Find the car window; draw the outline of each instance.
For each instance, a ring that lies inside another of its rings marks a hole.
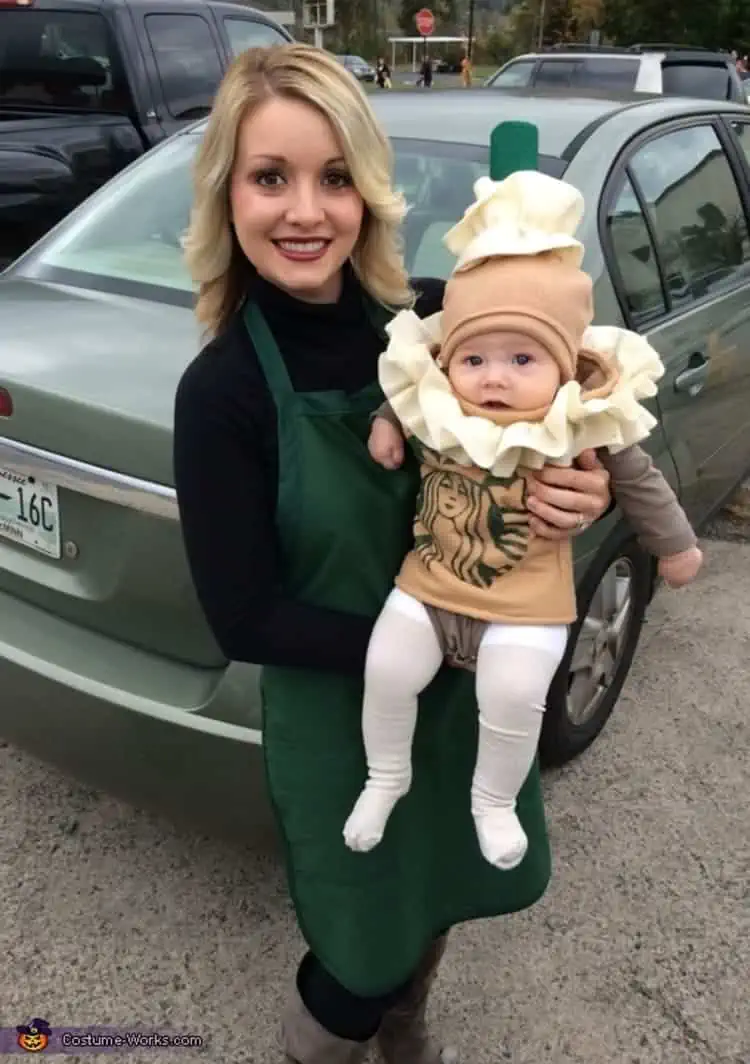
[[[488,171],[488,164],[480,159],[466,159],[424,152],[406,142],[396,154],[395,169],[395,182],[406,198],[408,210],[404,226],[404,250],[408,272],[414,276],[448,277],[455,264],[455,256],[444,246],[443,239],[449,228],[459,220],[472,200],[474,181]]]
[[[273,27],[266,23],[233,17],[224,17],[224,24],[232,53],[236,56],[251,48],[286,43],[286,38]]]
[[[133,285],[191,293],[191,280],[184,262],[182,239],[188,225],[192,192],[191,167],[198,140],[191,136],[179,136],[169,141],[98,191],[80,208],[66,219],[53,237],[42,241],[36,261],[32,257],[31,270],[42,269],[84,287],[102,287],[106,290],[128,292]]]
[[[209,108],[222,75],[222,64],[209,25],[200,15],[162,14],[146,15],[145,24],[152,47],[163,92],[169,113],[175,118],[199,117]]]
[[[172,138],[99,190],[32,249],[17,269],[27,276],[116,293],[133,294],[159,301],[191,305],[192,283],[185,265],[182,242],[188,226],[192,199],[192,163],[200,136],[192,134]],[[394,138],[395,182],[406,198],[408,209],[403,228],[407,266],[412,275],[448,277],[456,261],[441,242],[446,232],[460,218],[472,199],[474,180],[488,171],[488,148]],[[540,154],[539,169],[560,176],[562,163],[556,158]]]
[[[639,59],[612,58],[608,57],[604,59],[582,59],[575,69],[572,84],[577,87],[590,87],[620,91],[628,91],[633,89],[635,85],[639,67]]]
[[[638,325],[666,311],[656,254],[645,218],[629,178],[625,175],[619,183],[620,189],[607,212],[606,225],[606,252],[614,279],[623,296],[634,323]]]
[[[659,254],[672,306],[685,305],[746,273],[750,259],[750,239],[746,217],[734,175],[715,130],[709,126],[695,126],[674,131],[654,139],[639,150],[631,160],[630,169],[647,204],[654,227]]]
[[[662,68],[663,90],[664,94],[710,99],[725,100],[730,98],[730,78],[728,69],[722,65],[695,64],[674,62],[665,63]]]
[[[547,60],[541,62],[534,79],[534,86],[539,87],[569,86],[577,66],[577,62]]]
[[[490,86],[500,88],[525,87],[529,84],[534,66],[534,61],[521,61],[511,64],[502,70],[490,81]]]
[[[121,111],[129,107],[129,97],[118,56],[108,33],[105,20],[99,13],[45,10],[3,10],[0,5],[0,101],[10,104],[106,111]]]
[[[443,240],[447,232],[461,217],[473,199],[473,185],[478,178],[489,173],[488,150],[463,145],[403,138],[393,140],[395,156],[395,183],[406,199],[407,211],[403,229],[404,251],[409,275],[447,278],[455,267],[456,258],[444,245]],[[540,171],[560,177],[560,160],[549,156],[540,155],[538,163]]]

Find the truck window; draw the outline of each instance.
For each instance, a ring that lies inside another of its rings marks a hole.
[[[268,46],[287,43],[286,38],[273,27],[266,23],[234,17],[224,17],[224,24],[232,53],[235,56],[253,47]]]
[[[120,62],[103,17],[97,13],[47,10],[11,10],[0,8],[0,105],[103,111],[122,111],[128,107],[128,95]]]
[[[569,86],[577,67],[577,62],[571,61],[547,60],[541,62],[534,80],[535,87],[554,87]]]
[[[535,64],[534,60],[521,60],[509,64],[498,72],[489,84],[495,88],[520,88],[528,86]]]
[[[151,14],[145,18],[146,30],[152,47],[167,108],[171,116],[177,119],[199,117],[209,109],[222,75],[222,64],[208,23],[199,15]]]
[[[639,68],[639,57],[623,58],[601,56],[596,58],[583,58],[575,71],[572,83],[574,87],[599,88],[605,91],[630,91],[634,89]]]

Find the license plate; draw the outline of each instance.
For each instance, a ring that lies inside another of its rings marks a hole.
[[[61,557],[58,490],[56,485],[0,466],[0,536],[48,556],[56,558]]]

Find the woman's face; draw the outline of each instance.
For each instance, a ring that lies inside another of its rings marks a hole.
[[[438,512],[443,517],[453,520],[467,508],[469,499],[462,478],[449,474],[444,474],[439,481],[436,503]]]
[[[315,108],[303,102],[279,97],[266,101],[245,118],[240,128],[230,187],[231,214],[240,248],[262,277],[299,298],[313,302],[334,302],[341,290],[341,270],[357,244],[364,216],[364,202],[353,184],[338,138],[327,119]]]

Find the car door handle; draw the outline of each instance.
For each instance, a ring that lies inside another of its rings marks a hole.
[[[709,361],[706,355],[697,352],[690,357],[687,368],[677,375],[674,382],[674,390],[679,393],[685,393],[692,397],[697,396],[702,390],[707,380],[709,369]]]

